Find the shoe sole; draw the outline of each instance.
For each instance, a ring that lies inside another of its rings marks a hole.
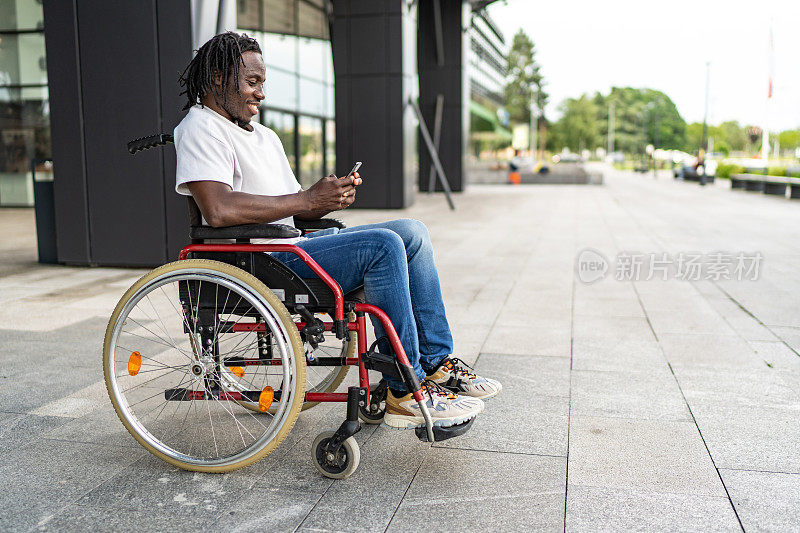
[[[398,415],[386,414],[381,425],[393,429],[414,429],[427,426],[423,417],[414,417],[406,415]],[[475,412],[464,416],[436,419],[433,421],[433,425],[439,427],[449,427],[467,422],[481,412]]]
[[[468,394],[464,391],[458,390],[457,388],[443,387],[454,393],[465,397],[483,400],[484,401],[493,398],[502,392],[502,388],[501,388],[494,392],[488,394],[484,396],[473,396]]]

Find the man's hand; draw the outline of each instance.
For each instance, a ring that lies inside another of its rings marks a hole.
[[[335,210],[343,209],[349,206],[354,202],[356,193],[356,186],[360,185],[362,181],[358,172],[343,178],[338,178],[333,175],[326,176],[320,180],[304,192],[308,206],[308,213],[322,213],[321,216]]]

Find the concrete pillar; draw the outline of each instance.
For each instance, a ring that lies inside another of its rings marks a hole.
[[[410,98],[417,98],[416,42],[417,20],[416,5],[404,0],[335,0],[333,4],[334,16],[331,37],[335,78],[336,143],[336,169],[339,176],[348,172],[355,161],[362,161],[364,182],[360,187],[354,208],[404,208],[413,203],[418,171],[416,122],[413,110],[407,103]]]
[[[444,95],[444,100],[439,157],[452,191],[464,190],[464,175],[469,115],[469,91],[466,58],[469,36],[464,29],[469,22],[470,6],[460,0],[439,0],[440,10],[436,12],[437,2],[426,0],[419,5],[418,63],[420,90],[420,104],[423,116],[432,137],[434,133],[436,100],[439,94]],[[419,150],[420,170],[419,191],[428,191],[432,161],[424,142],[420,137]],[[442,191],[442,186],[437,182],[434,190]]]
[[[77,264],[151,266],[176,258],[178,250],[188,242],[186,203],[174,193],[175,159],[173,146],[151,150],[132,156],[126,152],[126,141],[162,132],[171,132],[182,116],[183,97],[179,96],[178,75],[192,57],[190,0],[143,0],[139,2],[107,2],[103,0],[45,0],[44,7],[54,169],[54,201],[59,262]]]

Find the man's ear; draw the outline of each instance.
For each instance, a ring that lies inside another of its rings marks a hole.
[[[223,76],[221,72],[217,71],[216,70],[213,74],[213,81],[214,85],[220,86],[223,85]]]

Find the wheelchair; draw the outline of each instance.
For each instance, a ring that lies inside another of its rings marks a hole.
[[[221,473],[248,466],[270,454],[286,438],[302,411],[324,402],[346,403],[346,418],[337,429],[319,433],[311,448],[312,463],[323,476],[343,480],[357,469],[361,454],[353,435],[361,429],[361,423],[381,423],[388,389],[384,380],[370,386],[369,369],[401,379],[416,400],[427,424],[414,430],[418,439],[434,443],[466,433],[474,420],[451,427],[433,426],[422,389],[391,322],[382,310],[364,301],[362,289],[344,295],[338,284],[303,249],[287,243],[253,244],[250,239],[290,239],[312,231],[345,225],[335,219],[296,222],[297,227],[277,224],[252,224],[220,228],[203,225],[200,210],[189,196],[190,244],[181,250],[178,260],[156,268],[135,282],[124,294],[111,315],[105,334],[103,353],[104,376],[111,402],[123,425],[143,447],[166,462],[189,471]],[[317,276],[303,279],[266,252],[295,253]],[[172,135],[160,134],[128,142],[130,154],[172,142]],[[376,317],[387,334],[367,348],[366,315]],[[336,393],[351,366],[358,367],[358,385]]]

